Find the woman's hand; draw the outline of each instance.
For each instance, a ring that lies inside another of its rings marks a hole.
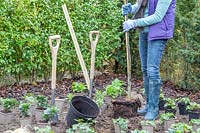
[[[130,14],[132,10],[132,6],[131,3],[128,3],[122,6],[122,15],[124,16]]]
[[[131,29],[135,29],[137,26],[135,20],[128,20],[124,22],[123,25],[123,32],[127,32]]]

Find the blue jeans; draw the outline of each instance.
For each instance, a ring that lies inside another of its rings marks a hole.
[[[165,46],[166,46],[167,40],[165,39],[156,40],[148,41],[148,33],[145,33],[141,31],[140,33],[139,40],[139,50],[141,62],[141,67],[143,74],[144,79],[146,77],[147,77],[152,80],[160,80],[161,82],[160,71],[160,63]]]

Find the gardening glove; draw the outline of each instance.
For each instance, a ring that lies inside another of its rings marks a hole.
[[[128,4],[123,5],[121,9],[122,11],[122,15],[124,16],[130,14],[132,11],[132,7],[131,3],[126,3]]]
[[[124,22],[123,25],[123,32],[127,32],[131,29],[135,29],[137,27],[136,22],[136,20],[128,20]]]

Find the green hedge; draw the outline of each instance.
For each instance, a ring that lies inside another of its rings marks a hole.
[[[57,69],[58,77],[62,78],[65,73],[68,72],[73,75],[81,70],[76,54],[75,50],[64,16],[61,5],[66,3],[83,56],[87,66],[89,69],[91,51],[89,39],[89,31],[94,30],[99,30],[101,34],[97,45],[96,58],[96,68],[101,71],[108,69],[115,72],[126,73],[126,55],[125,50],[124,35],[122,32],[122,23],[124,19],[121,15],[121,7],[124,1],[118,0],[41,0],[5,0],[0,3],[0,10],[1,14],[0,19],[0,76],[9,75],[16,78],[17,83],[24,79],[33,81],[39,78],[49,79],[51,71],[51,55],[48,43],[48,38],[50,35],[61,34],[61,46],[58,53],[58,64]],[[177,0],[177,4],[174,39],[169,42],[163,57],[161,67],[161,71],[163,79],[172,81],[181,87],[189,89],[199,89],[200,83],[199,70],[200,72],[200,26],[200,7],[198,0]],[[132,59],[132,71],[137,77],[141,78],[140,61],[138,51],[138,31],[131,31],[130,36],[130,40]]]
[[[31,81],[41,77],[48,79],[51,71],[51,55],[48,43],[48,36],[57,34],[61,34],[61,46],[58,55],[58,74],[61,78],[67,71],[73,74],[80,70],[80,66],[76,55],[75,50],[64,16],[62,8],[63,0],[7,0],[0,3],[0,10],[1,14],[0,21],[0,63],[1,75],[10,74],[14,76],[18,82],[27,77]],[[120,47],[122,45],[120,35],[122,35],[120,27],[123,20],[119,6],[120,2],[116,0],[108,0],[104,1],[98,0],[74,0],[69,2],[67,0],[63,2],[67,5],[77,38],[85,61],[88,68],[90,64],[90,52],[89,31],[94,30],[99,30],[101,34],[97,47],[96,56],[97,54],[96,63],[96,68],[98,69],[103,68],[104,62],[109,62],[116,48]]]
[[[180,1],[178,0],[177,3],[175,26],[175,34],[174,39],[169,42],[167,49],[164,56],[162,65],[163,71],[163,77],[168,80],[170,80],[177,84],[179,86],[185,89],[189,89],[200,90],[200,14],[200,4],[198,0],[182,0]]]

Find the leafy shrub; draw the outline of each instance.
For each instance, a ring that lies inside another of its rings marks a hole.
[[[73,82],[72,84],[72,88],[73,92],[85,92],[83,91],[87,90],[87,88],[85,84],[77,82]]]
[[[36,98],[37,104],[37,108],[42,109],[46,109],[48,106],[48,101],[47,97],[46,97],[42,95],[38,95]]]
[[[105,92],[97,90],[96,93],[95,97],[95,101],[100,108],[103,104],[104,102],[104,97],[106,96],[106,92],[104,91]]]
[[[189,104],[186,108],[186,110],[194,111],[196,111],[200,110],[200,104],[199,104],[195,102],[191,102],[190,105]]]
[[[199,16],[200,11],[199,6],[200,6],[198,0],[183,0],[181,1],[177,1],[176,11],[175,28],[174,32],[174,37],[169,43],[166,49],[164,56],[161,70],[162,70],[164,75],[162,76],[167,80],[169,80],[173,82],[182,88],[190,90],[191,89],[199,91],[200,81],[199,74],[200,54],[199,56],[200,50],[200,46],[199,44],[200,40],[199,36],[200,36],[199,28],[200,22],[200,14]]]
[[[126,72],[126,55],[124,41],[124,35],[121,26],[124,20],[120,9],[123,1],[113,0],[89,0],[85,1],[79,0],[75,1],[60,0],[52,1],[42,0],[44,1],[34,0],[30,1],[22,0],[18,1],[14,0],[7,0],[0,3],[0,10],[1,14],[0,21],[0,75],[6,76],[11,75],[19,82],[24,79],[28,79],[31,82],[40,78],[49,79],[49,77],[51,62],[50,50],[48,44],[48,35],[61,34],[61,46],[58,55],[58,77],[61,78],[68,72],[74,77],[81,69],[80,65],[77,65],[78,60],[75,51],[73,43],[67,26],[65,20],[61,5],[66,2],[76,35],[87,67],[90,65],[90,45],[88,34],[90,30],[99,30],[101,34],[97,47],[96,56],[96,70],[102,70],[109,67],[110,71],[114,69],[114,72]],[[200,34],[199,30],[200,20],[199,12],[200,13],[198,0],[183,0],[177,2],[174,40],[173,38],[167,46],[166,49],[161,67],[162,74],[165,80],[169,80],[183,88],[199,90],[200,83],[199,72],[200,57],[199,55],[200,51],[199,38]],[[134,61],[132,64],[133,72],[141,76],[140,65],[137,43],[138,38],[134,31],[131,31],[130,38],[131,54]]]
[[[38,0],[27,1],[23,0],[19,1],[13,0],[3,1],[0,4],[0,10],[1,14],[0,21],[0,30],[3,32],[0,32],[0,75],[5,75],[9,74],[15,77],[16,81],[19,82],[23,79],[29,79],[30,82],[40,78],[49,79],[51,60],[51,54],[48,42],[48,36],[57,34],[61,34],[61,47],[59,48],[57,65],[58,69],[58,77],[62,78],[65,73],[68,72],[73,76],[82,69],[80,65],[76,65],[78,61],[73,43],[67,26],[61,4],[66,3],[75,32],[87,67],[90,65],[90,52],[89,31],[94,30],[99,30],[101,34],[97,47],[96,54],[96,60],[95,64],[97,70],[102,69],[105,63],[105,62],[110,63],[110,59],[116,54],[115,48],[119,48],[123,45],[121,42],[121,25],[123,20],[124,20],[121,14],[121,5],[120,1],[116,0],[109,1],[95,0],[86,1],[78,0],[76,2],[72,1],[64,0],[49,1],[45,0],[42,1]]]
[[[195,124],[200,125],[200,119],[191,119],[190,122],[191,125]]]
[[[16,99],[10,98],[5,98],[7,99],[2,99],[2,104],[5,112],[11,112],[11,108],[12,110],[17,104],[17,103]]]
[[[119,80],[120,79],[116,79],[112,81],[111,85],[106,86],[106,94],[114,98],[116,98],[118,96],[123,94],[124,92],[124,88],[122,88],[123,84],[123,81]]]
[[[23,117],[28,117],[29,116],[29,112],[30,104],[28,103],[21,103],[19,106],[20,115]]]
[[[46,120],[44,121],[48,121],[52,120],[52,119],[56,114],[57,112],[58,114],[58,110],[57,107],[53,106],[50,106],[52,107],[48,107],[45,111],[44,109],[44,113],[42,117]]]
[[[193,131],[192,128],[192,126],[190,126],[184,123],[179,122],[179,123],[172,124],[170,128],[169,130],[168,128],[169,133],[188,133]]]
[[[165,120],[169,120],[170,118],[174,118],[175,117],[173,113],[164,113],[160,115],[161,124],[162,122],[163,124]]]
[[[166,102],[164,106],[167,108],[174,109],[176,108],[176,104],[174,99],[170,98],[166,98],[166,100],[165,98]]]
[[[190,103],[190,99],[187,97],[183,97],[185,98],[179,98],[178,97],[177,102],[182,102],[186,104],[186,105]]]
[[[36,102],[36,98],[33,94],[29,93],[30,94],[26,94],[24,97],[25,102],[30,103],[28,104],[32,105],[36,104],[37,100]]]
[[[70,101],[71,101],[74,96],[74,94],[72,93],[68,93],[66,97],[67,100]]]

